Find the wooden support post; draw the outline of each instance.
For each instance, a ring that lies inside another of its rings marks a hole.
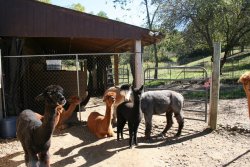
[[[217,121],[218,104],[219,100],[220,79],[220,58],[221,48],[221,44],[220,42],[216,42],[212,45],[214,46],[213,60],[212,77],[212,81],[210,91],[210,115],[209,124],[210,128],[214,130],[216,129]]]
[[[3,111],[2,96],[2,63],[1,62],[2,58],[1,53],[1,48],[0,50],[0,120],[3,119],[3,112],[5,111]]]
[[[117,54],[115,55],[114,56],[114,71],[115,85],[119,85],[119,58]]]
[[[141,57],[142,57],[141,55],[142,53],[141,40],[136,40],[135,43],[135,85],[138,89],[142,84],[142,61]]]

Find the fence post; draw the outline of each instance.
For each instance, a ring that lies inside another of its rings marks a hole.
[[[210,91],[210,115],[209,124],[210,128],[214,130],[216,129],[217,121],[218,104],[219,100],[219,96],[220,80],[220,59],[221,47],[221,43],[219,42],[214,42],[213,46],[214,48],[213,58],[212,73],[212,81]]]
[[[75,61],[76,69],[76,73],[77,77],[76,75],[77,81],[77,91],[78,97],[80,97],[80,93],[79,78],[79,63],[78,54],[76,54]],[[79,117],[80,121],[82,121],[81,116],[81,112],[80,105],[78,105],[79,113]]]

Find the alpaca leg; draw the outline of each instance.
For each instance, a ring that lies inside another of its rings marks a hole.
[[[178,131],[176,135],[174,136],[180,136],[181,134],[181,132],[184,126],[184,119],[182,115],[180,114],[175,114],[175,116],[179,126],[178,127]]]
[[[137,137],[137,133],[139,125],[139,123],[135,123],[134,130],[134,142],[137,147],[138,144]]]
[[[150,139],[151,132],[152,128],[152,115],[148,116],[150,115],[146,115],[144,112],[145,123],[145,127],[146,125],[145,130],[145,135],[146,139]]]
[[[39,153],[40,166],[46,167],[50,167],[50,157],[48,152],[41,152],[43,153]]]
[[[122,119],[119,118],[117,121],[117,141],[121,140],[120,139],[119,137],[121,133],[121,137],[123,140],[123,129],[126,123],[126,120]]]
[[[29,161],[29,157],[28,153],[24,148],[24,153],[25,153],[24,157],[26,166],[28,166]]]
[[[117,122],[116,119],[117,121],[117,114],[116,110],[117,106],[113,104],[113,111],[112,120],[111,121],[113,126],[116,126]]]
[[[110,126],[108,130],[107,136],[109,137],[113,137],[114,135],[113,129],[111,125]]]
[[[166,112],[166,115],[167,123],[164,130],[163,130],[162,134],[165,135],[167,131],[171,128],[173,124],[173,120],[172,116],[173,112],[171,110],[170,112]]]
[[[27,150],[25,148],[23,144],[24,143],[21,143],[24,151],[24,157],[26,166],[28,166],[29,160],[29,154]]]
[[[124,139],[123,134],[123,130],[126,123],[126,120],[124,120],[121,126],[121,139]]]
[[[36,154],[34,153],[30,153],[28,154],[29,160],[27,167],[28,166],[35,167],[39,165],[38,162],[38,158]]]
[[[132,140],[134,135],[133,132],[134,128],[133,130],[133,123],[129,122],[128,121],[129,133],[129,148],[132,148]]]

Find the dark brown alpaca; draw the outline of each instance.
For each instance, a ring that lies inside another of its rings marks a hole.
[[[45,111],[43,116],[42,121],[38,118],[36,113],[29,109],[22,111],[17,120],[17,136],[21,143],[24,151],[25,156],[25,160],[26,166],[44,166],[49,167],[50,165],[49,149],[51,144],[51,136],[54,130],[57,119],[57,114],[61,112],[62,108],[66,101],[63,95],[63,90],[61,86],[55,85],[49,85],[44,91],[44,92],[36,97],[37,100],[45,100]]]

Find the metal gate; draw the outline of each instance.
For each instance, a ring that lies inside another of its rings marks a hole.
[[[210,81],[208,77],[207,70],[202,67],[190,67],[174,66],[169,67],[149,68],[144,70],[144,79],[145,91],[154,90],[171,90],[176,91],[182,94],[185,98],[183,110],[191,112],[195,114],[185,114],[185,118],[198,120],[202,120],[207,121],[207,106],[209,98],[209,91]],[[154,76],[155,72],[158,73],[157,77]]]

